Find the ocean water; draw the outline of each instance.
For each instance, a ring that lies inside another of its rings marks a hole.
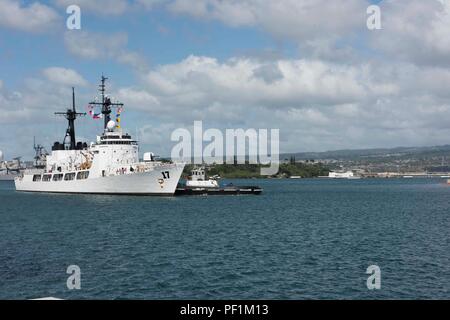
[[[0,182],[0,299],[25,299],[49,296],[70,299],[450,299],[450,188],[441,180],[421,179],[336,181],[306,180],[251,180],[252,184],[262,185],[264,192],[261,196],[206,196],[166,198],[82,195],[62,195],[15,193],[12,182]],[[69,265],[78,265],[81,270],[81,290],[68,290],[66,269]],[[381,268],[381,290],[368,290],[366,268],[374,264]],[[234,180],[235,184],[250,182]]]

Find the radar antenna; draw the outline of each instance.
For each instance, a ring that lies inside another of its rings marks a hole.
[[[100,102],[95,102],[97,101],[90,102],[90,105],[96,106],[101,106],[101,113],[103,114],[104,118],[104,130],[105,128],[106,130],[108,122],[112,119],[110,115],[112,111],[111,108],[114,107],[123,107],[124,105],[123,103],[117,102],[112,102],[110,98],[105,94],[106,90],[106,86],[105,83],[108,78],[103,75],[102,75],[101,79],[101,83],[99,86],[99,90],[101,94],[101,97],[102,101]]]
[[[72,89],[72,109],[67,109],[67,111],[65,112],[55,112],[55,115],[61,115],[65,117],[68,121],[68,127],[63,142],[64,146],[66,142],[66,138],[69,137],[70,139],[70,149],[68,150],[76,150],[75,128],[75,124],[74,124],[77,117],[86,115],[86,113],[77,113],[76,111],[75,100],[75,94],[73,86]]]

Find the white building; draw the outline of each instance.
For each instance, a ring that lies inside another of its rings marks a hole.
[[[332,172],[334,171],[330,172],[328,177],[330,178],[337,179],[350,179],[354,177],[354,173],[352,171],[340,172]]]

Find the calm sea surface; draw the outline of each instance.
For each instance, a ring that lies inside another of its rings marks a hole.
[[[450,188],[441,180],[420,179],[366,180],[342,181],[320,180],[251,180],[250,184],[260,184],[265,192],[259,196],[208,196],[164,198],[33,194],[15,193],[12,182],[0,182],[0,299],[16,299],[52,296],[67,299],[325,299],[333,298],[388,299],[426,298],[450,299]],[[368,291],[366,269],[373,263],[381,268],[381,290]],[[78,265],[81,269],[81,290],[68,291],[66,270],[69,265]],[[250,182],[234,180],[236,185]]]

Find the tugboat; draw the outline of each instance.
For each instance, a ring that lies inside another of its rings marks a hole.
[[[250,194],[257,195],[262,192],[262,188],[255,186],[235,186],[231,184],[221,187],[216,179],[211,177],[206,180],[206,171],[204,167],[198,167],[193,169],[184,186],[180,183],[176,190],[175,195],[229,195]]]
[[[75,119],[87,114],[76,112],[74,89],[72,87],[72,107],[65,112],[57,112],[68,120],[68,127],[62,143],[55,141],[50,155],[45,155],[45,159],[36,159],[43,163],[43,167],[25,171],[21,176],[15,178],[16,191],[59,193],[107,194],[122,195],[174,195],[177,184],[184,168],[184,163],[165,163],[158,161],[148,152],[144,154],[144,161],[139,161],[139,149],[138,142],[120,128],[120,114],[123,109],[123,103],[113,102],[105,93],[105,82],[107,78],[102,75],[100,87],[101,99],[90,103],[91,113],[93,107],[101,107],[101,113],[95,114],[97,119],[104,118],[104,131],[97,137],[96,142],[91,142],[88,146],[87,142],[76,141],[75,132]],[[117,114],[116,121],[111,120],[112,108],[117,108]]]

